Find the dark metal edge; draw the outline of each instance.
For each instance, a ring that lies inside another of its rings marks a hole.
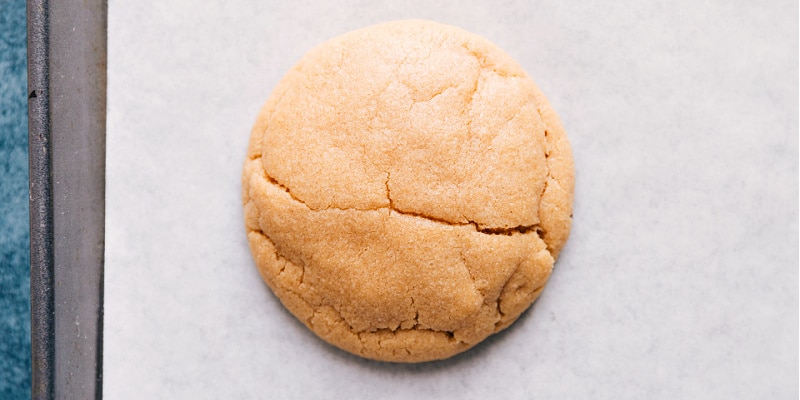
[[[31,363],[32,383],[31,394],[33,399],[52,399],[54,395],[55,318],[54,311],[54,270],[52,176],[49,99],[49,17],[47,0],[27,0],[27,37],[29,150],[30,227],[31,277]]]
[[[32,399],[102,397],[103,270],[104,258],[106,66],[107,28],[107,2],[102,0],[50,2],[46,0],[28,0],[29,169],[30,174]]]
[[[102,395],[102,347],[97,345],[102,343],[102,288],[104,251],[105,151],[107,4],[102,0],[65,0],[49,3],[49,24],[50,120],[52,151],[53,212],[55,307],[55,398],[91,399]]]

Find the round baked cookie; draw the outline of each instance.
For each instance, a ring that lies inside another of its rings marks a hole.
[[[253,128],[242,178],[245,223],[252,255],[263,279],[286,307],[322,339],[349,352],[372,359],[399,362],[418,362],[445,358],[464,351],[514,322],[541,293],[570,230],[574,180],[571,150],[559,119],[533,81],[509,55],[483,38],[451,26],[417,20],[385,23],[346,33],[311,50],[281,80],[262,109]]]

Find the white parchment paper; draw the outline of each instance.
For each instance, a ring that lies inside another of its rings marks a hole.
[[[108,99],[105,303],[103,393],[107,399],[419,398],[706,399],[797,399],[798,393],[798,4],[791,1],[555,1],[551,2],[327,1],[268,2],[251,0],[111,1],[108,10]],[[536,81],[561,116],[573,146],[577,177],[573,233],[540,300],[514,326],[467,353],[446,361],[415,365],[396,365],[363,360],[326,345],[286,312],[258,276],[247,247],[240,202],[240,175],[251,125],[278,80],[307,49],[333,36],[373,23],[402,18],[425,18],[456,25],[489,38],[517,59]]]

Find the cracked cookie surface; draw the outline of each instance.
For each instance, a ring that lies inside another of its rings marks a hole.
[[[364,357],[395,362],[416,362],[445,358],[465,350],[512,323],[541,294],[570,229],[574,176],[571,152],[561,124],[541,92],[517,63],[490,42],[457,28],[426,21],[399,21],[368,27],[337,37],[311,50],[282,79],[262,109],[252,132],[242,178],[245,221],[253,257],[264,280],[290,311],[321,338],[345,350]]]

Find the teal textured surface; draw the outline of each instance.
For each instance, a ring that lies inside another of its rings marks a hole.
[[[0,0],[0,399],[30,398],[30,311],[29,307],[30,291],[29,267],[30,259],[29,245],[28,194],[28,155],[26,83],[26,2],[21,0]]]

